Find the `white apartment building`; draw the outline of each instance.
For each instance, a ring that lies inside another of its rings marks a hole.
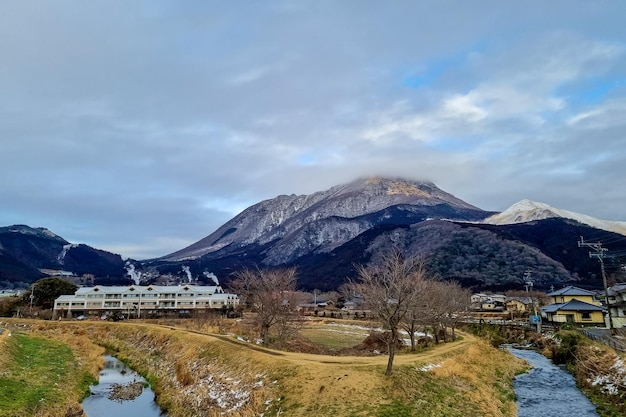
[[[146,318],[168,312],[183,314],[188,314],[192,311],[212,309],[233,308],[239,304],[239,297],[235,294],[225,293],[220,286],[204,286],[194,285],[164,286],[150,285],[146,286],[132,285],[130,286],[104,286],[82,287],[77,290],[74,295],[62,295],[55,300],[53,312],[53,317],[70,317],[80,315],[97,315],[121,313],[127,317]]]

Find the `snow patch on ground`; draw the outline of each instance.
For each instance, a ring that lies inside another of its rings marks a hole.
[[[605,374],[597,375],[592,379],[588,379],[588,382],[595,387],[599,386],[600,390],[605,394],[612,395],[619,395],[621,390],[626,386],[626,367],[623,359],[616,356],[614,364],[610,367],[609,372]]]
[[[253,391],[264,386],[264,379],[266,376],[262,374],[257,374],[251,381],[245,381],[235,378],[224,373],[217,375],[210,374],[203,377],[193,384],[183,388],[181,391],[182,395],[193,397],[195,399],[196,407],[200,410],[205,410],[211,408],[209,406],[216,406],[227,413],[231,413],[240,409],[246,405],[249,401]],[[194,363],[192,372],[200,372],[199,366]]]
[[[433,370],[431,369],[440,368],[443,364],[443,362],[439,362],[441,363],[433,363],[429,364],[419,367],[416,368],[417,371],[426,372]]]

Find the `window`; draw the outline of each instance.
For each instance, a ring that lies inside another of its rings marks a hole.
[[[583,312],[581,313],[582,317],[582,320],[591,320],[591,313],[589,312]]]

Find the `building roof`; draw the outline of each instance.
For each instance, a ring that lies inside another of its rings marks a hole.
[[[507,303],[511,301],[515,301],[520,302],[526,305],[531,304],[533,302],[531,297],[507,297]]]
[[[549,296],[594,296],[595,292],[587,290],[572,286],[567,286],[563,288],[552,292],[547,294]]]
[[[615,294],[626,292],[626,283],[619,283],[607,289],[607,291],[609,295],[617,295]]]
[[[149,292],[166,293],[193,292],[201,293],[210,292],[222,292],[221,287],[217,286],[179,285],[181,286],[168,286],[150,285],[144,286],[140,285],[120,286],[102,286],[89,287],[81,287],[77,289],[75,295],[91,294],[97,292],[113,294],[124,293],[132,293],[136,292],[141,293],[151,293]]]
[[[558,311],[580,311],[578,312],[587,311],[603,311],[607,310],[604,307],[598,306],[575,299],[573,299],[565,303],[558,303],[547,305],[541,308],[542,312],[550,313],[554,313]]]

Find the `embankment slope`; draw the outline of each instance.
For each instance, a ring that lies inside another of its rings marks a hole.
[[[237,341],[233,337],[198,333],[178,328],[146,324],[83,322],[28,322],[27,331],[43,336],[79,339],[115,350],[121,358],[147,377],[152,384],[160,404],[170,417],[213,416],[308,416],[312,415],[327,416],[375,417],[392,415],[421,416],[516,416],[516,409],[511,381],[524,365],[507,353],[491,347],[485,342],[466,334],[457,342],[444,344],[418,354],[400,354],[396,356],[394,375],[390,377],[383,376],[387,358],[383,355],[372,357],[314,355],[271,350]],[[90,349],[85,343],[81,349]]]

